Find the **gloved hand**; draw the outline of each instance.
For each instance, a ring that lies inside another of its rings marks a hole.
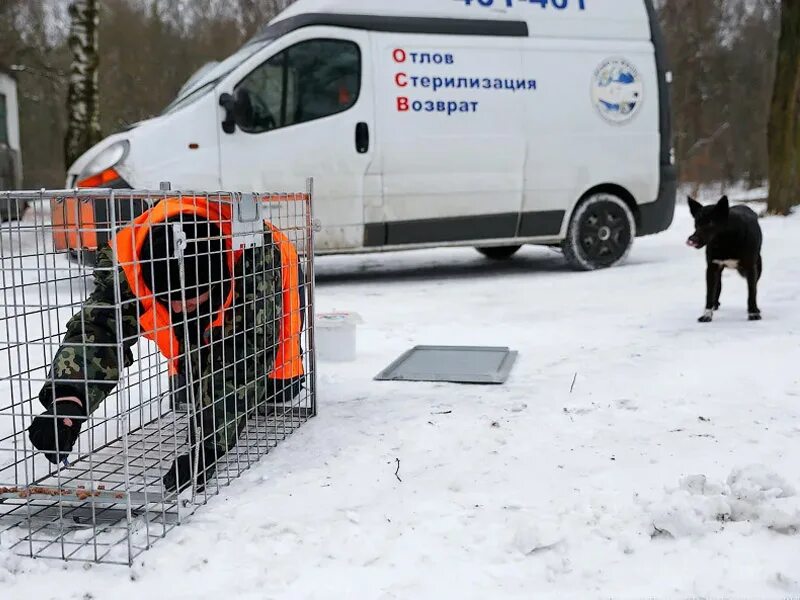
[[[83,422],[87,419],[86,410],[82,405],[72,400],[62,400],[55,401],[47,411],[34,419],[28,430],[30,440],[34,447],[41,451],[51,463],[56,464],[67,458],[79,436]]]

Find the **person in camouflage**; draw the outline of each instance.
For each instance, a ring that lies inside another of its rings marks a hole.
[[[95,288],[78,313],[69,320],[63,342],[55,355],[48,380],[38,396],[46,412],[35,418],[28,431],[32,444],[56,465],[70,454],[84,422],[112,393],[120,378],[120,368],[133,365],[132,348],[142,334],[155,341],[153,327],[144,325],[147,299],[156,313],[168,309],[170,330],[180,347],[173,358],[172,380],[173,406],[176,394],[188,397],[195,410],[190,416],[190,449],[200,449],[178,456],[162,480],[168,491],[181,491],[192,484],[194,472],[200,490],[214,471],[217,460],[235,445],[237,438],[254,407],[285,393],[296,394],[302,385],[302,375],[286,379],[267,377],[280,351],[284,314],[286,257],[280,255],[285,246],[272,240],[278,233],[266,224],[263,245],[243,250],[236,261],[226,261],[225,235],[211,222],[181,213],[178,217],[150,225],[146,240],[136,256],[150,299],[135,293],[114,248],[108,247],[99,252],[94,273]],[[173,224],[178,222],[187,242],[181,258],[173,257],[176,231]]]

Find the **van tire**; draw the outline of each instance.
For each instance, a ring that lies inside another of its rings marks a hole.
[[[585,198],[576,208],[569,225],[566,238],[561,245],[565,257],[569,266],[576,270],[587,271],[608,268],[616,265],[623,261],[629,253],[636,235],[636,225],[634,215],[626,203],[620,197],[606,193],[598,193]]]
[[[483,247],[475,248],[488,259],[498,261],[506,260],[512,257],[521,247],[521,245],[515,245],[511,246]]]

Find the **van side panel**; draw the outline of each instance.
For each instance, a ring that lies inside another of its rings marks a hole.
[[[445,142],[435,138],[442,126],[434,119],[420,119],[430,133],[414,145],[409,130],[382,106],[388,96],[401,103],[399,112],[435,113],[449,110],[441,85],[454,70],[417,73],[414,92],[439,92],[416,100],[411,96],[391,96],[409,85],[408,73],[394,70],[379,55],[387,50],[376,41],[376,104],[378,110],[381,170],[397,167],[396,173],[384,172],[383,195],[378,204],[365,207],[365,247],[481,240],[508,236],[552,242],[563,236],[570,215],[580,197],[596,185],[613,184],[625,188],[635,200],[639,235],[655,233],[669,227],[674,211],[675,170],[670,157],[671,140],[667,73],[653,0],[379,0],[298,0],[260,34],[267,37],[330,20],[339,26],[370,30],[375,40],[396,40],[399,48],[408,43],[425,54],[416,66],[430,65],[436,49],[457,48],[465,40],[474,48],[494,53],[499,37],[521,37],[521,80],[536,81],[537,97],[491,106],[499,126],[484,139],[481,128],[450,136],[459,149],[442,152]],[[510,180],[496,160],[502,156],[511,164],[523,154],[523,191],[516,230],[509,234],[514,209],[508,210],[504,189],[493,191],[485,175],[500,180],[503,189]],[[607,119],[602,115],[615,105],[613,93],[629,93],[640,86],[643,98],[630,113],[631,118]],[[500,144],[509,111],[521,110],[523,141],[513,134]],[[460,148],[473,145],[486,148],[487,163],[469,162]],[[482,201],[489,210],[475,211],[476,196],[499,198],[499,203]],[[437,187],[439,180],[456,182],[449,191]],[[502,68],[510,63],[500,53],[494,63]],[[449,81],[459,88],[459,75],[479,75],[462,71]],[[597,78],[607,80],[603,91],[598,99]],[[480,61],[471,56],[459,65],[475,66]],[[387,84],[385,68],[398,79]],[[597,111],[597,100],[605,101],[607,110]],[[621,74],[635,81],[629,82],[614,79]],[[584,59],[593,56],[596,62],[590,67]],[[472,87],[472,79],[462,80],[464,86]],[[442,167],[442,155],[452,159]]]
[[[586,0],[582,3],[578,0],[568,0],[564,9],[557,9],[554,2],[547,0],[548,8],[543,10],[538,0],[534,2],[515,1],[512,8],[507,9],[509,14],[521,19],[526,19],[531,37],[535,39],[548,38],[565,39],[632,40],[649,41],[648,15],[643,0]]]
[[[615,184],[628,190],[639,204],[655,202],[659,189],[659,161],[660,149],[658,85],[652,43],[635,42],[526,39],[523,62],[525,76],[539,81],[537,96],[525,106],[525,131],[529,142],[528,157],[525,166],[525,189],[522,210],[522,236],[543,234],[540,229],[531,234],[527,225],[533,222],[528,215],[557,210],[565,211],[565,217],[556,230],[546,233],[550,235],[563,235],[575,204],[589,189],[602,184]],[[609,77],[621,79],[624,83],[607,85]]]
[[[390,21],[395,18],[432,19],[514,21],[526,23],[532,37],[592,39],[649,40],[648,16],[644,0],[297,0],[269,24],[278,31],[277,25],[284,21],[296,21],[282,24],[284,29],[301,26],[302,19],[312,20],[316,17],[331,18],[340,15],[367,16]],[[375,30],[386,30],[366,27]]]
[[[525,162],[526,140],[522,126],[525,105],[536,98],[536,82],[523,75],[521,49],[524,38],[475,36],[416,35],[374,32],[372,36],[376,70],[377,153],[384,185],[382,207],[366,207],[365,223],[389,223],[410,222],[407,229],[416,231],[417,235],[388,236],[386,243],[418,243],[444,241],[434,230],[424,236],[417,221],[459,219],[450,223],[450,233],[441,231],[449,240],[488,237],[511,237],[515,235],[522,194],[522,175]],[[480,222],[470,224],[469,217],[479,218]],[[442,229],[449,224],[442,220]]]

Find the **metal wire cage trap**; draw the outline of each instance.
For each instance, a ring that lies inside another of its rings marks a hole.
[[[0,543],[24,555],[127,565],[316,413],[316,372],[314,358],[313,234],[310,179],[303,193],[262,194],[83,190],[0,193],[1,200],[30,206],[21,220],[0,224],[0,276],[3,282],[0,315]],[[74,260],[88,253],[96,256],[93,267]]]

